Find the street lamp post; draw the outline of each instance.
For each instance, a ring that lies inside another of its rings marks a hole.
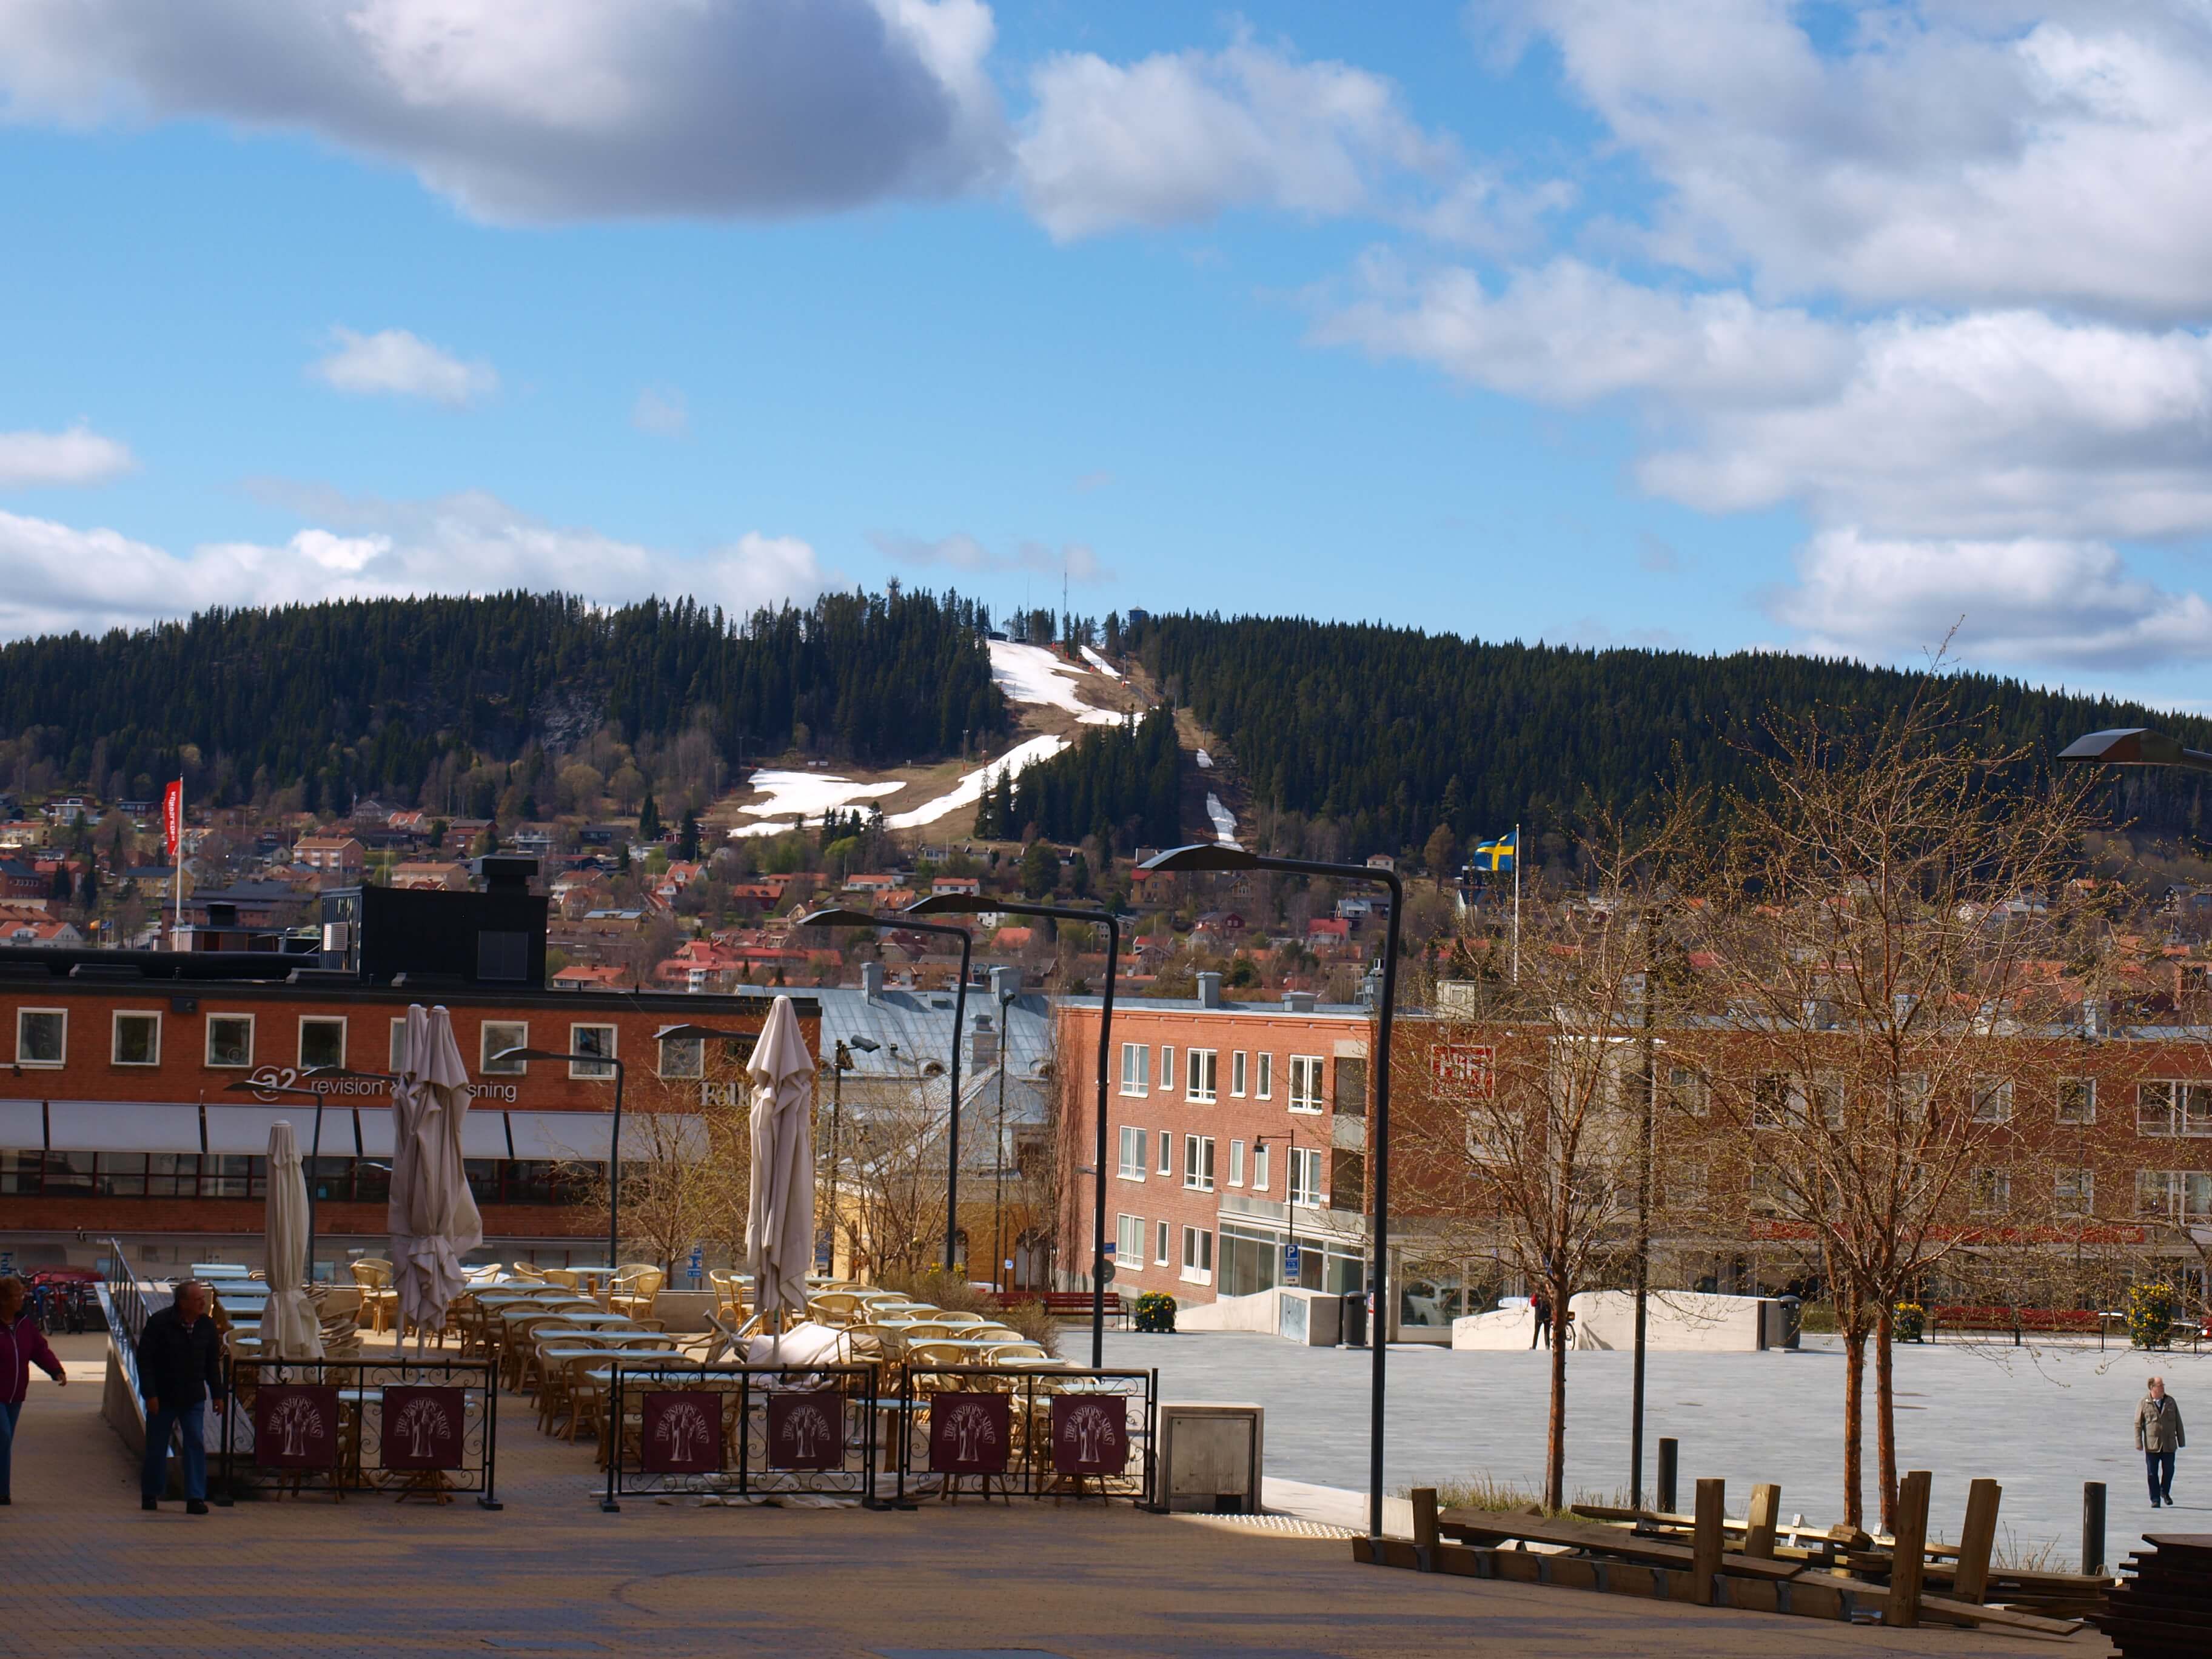
[[[1007,1012],[1013,997],[1002,990],[996,998],[999,1017],[997,1054],[997,1122],[994,1171],[994,1193],[993,1279],[1003,1291],[1006,1286],[1001,1276],[1006,1270],[1003,1237],[1003,1199],[1006,1144],[1006,1083],[1010,1050]]]
[[[610,1148],[609,1171],[610,1189],[609,1283],[611,1291],[613,1273],[619,1266],[619,1243],[620,1139],[626,1071],[625,1063],[617,1057],[523,1047],[503,1050],[494,1057],[495,1062],[541,1060],[566,1062],[571,1065],[605,1066],[614,1067],[615,1095]]]
[[[1051,905],[978,894],[945,894],[923,898],[901,914],[928,915],[1008,913],[1106,925],[1109,939],[1097,1058],[1096,1154],[1094,1176],[1094,1253],[1091,1275],[1093,1292],[1091,1368],[1103,1368],[1106,1271],[1105,1227],[1107,1139],[1107,1094],[1114,983],[1118,967],[1119,921],[1109,910]]]
[[[961,1067],[961,1051],[965,1029],[964,1014],[972,951],[972,939],[966,929],[954,925],[910,921],[903,917],[884,917],[849,908],[832,908],[810,913],[799,919],[800,927],[857,927],[878,931],[903,928],[956,937],[960,944],[961,963],[956,994],[955,1018],[950,1066],[947,1189],[944,1267],[948,1278],[955,1272],[958,1229],[957,1210]]]
[[[1386,887],[1391,899],[1378,1022],[1379,1062],[1375,1066],[1375,1111],[1371,1204],[1372,1376],[1370,1405],[1370,1529],[1373,1560],[1382,1559],[1387,1340],[1391,1309],[1388,1270],[1388,1195],[1390,1081],[1397,962],[1403,904],[1403,886],[1395,870],[1280,858],[1255,854],[1233,845],[1202,843],[1167,850],[1144,862],[1143,870],[1182,873],[1267,870],[1361,881]]]

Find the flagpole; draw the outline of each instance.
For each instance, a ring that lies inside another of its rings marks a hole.
[[[1521,927],[1521,869],[1519,848],[1519,827],[1516,821],[1512,837],[1515,864],[1514,903],[1512,931],[1512,982],[1517,986],[1519,975],[1519,960]]]

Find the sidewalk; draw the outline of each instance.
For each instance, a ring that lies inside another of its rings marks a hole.
[[[631,1499],[618,1516],[600,1514],[590,1452],[536,1434],[526,1402],[503,1402],[499,1514],[363,1498],[248,1503],[200,1518],[138,1511],[132,1465],[97,1413],[102,1339],[63,1339],[71,1386],[34,1381],[17,1443],[14,1506],[0,1514],[12,1609],[0,1654],[336,1658],[521,1652],[689,1656],[970,1654],[988,1649],[1090,1659],[1132,1655],[1314,1659],[1314,1656],[1504,1656],[2023,1655],[2023,1644],[1952,1631],[1885,1631],[1356,1566],[1345,1542],[1278,1526],[1139,1514],[1126,1507],[927,1504],[918,1512],[715,1508]],[[1275,1493],[1305,1506],[1346,1498],[1318,1487]],[[2107,1652],[2100,1639],[2080,1637],[2058,1650],[2086,1656]]]

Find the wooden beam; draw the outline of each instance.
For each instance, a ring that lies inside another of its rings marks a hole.
[[[2068,1636],[2082,1628],[2085,1621],[2078,1619],[2056,1619],[2002,1607],[1984,1606],[1950,1598],[1923,1595],[1919,1602],[1923,1615],[1966,1626],[2043,1635]]]
[[[1931,1475],[1927,1470],[1908,1472],[1900,1482],[1892,1553],[1890,1588],[1882,1618],[1883,1625],[1893,1627],[1914,1627],[1918,1622]]]
[[[1454,1509],[1442,1511],[1437,1522],[1443,1535],[1475,1541],[1522,1540],[1598,1553],[1686,1574],[1693,1567],[1693,1551],[1681,1543],[1640,1536],[1626,1529],[1540,1516]],[[1732,1574],[1765,1580],[1790,1580],[1806,1570],[1804,1562],[1758,1559],[1737,1553],[1723,1553],[1719,1569]]]
[[[1695,1528],[1692,1544],[1692,1599],[1698,1605],[1711,1605],[1716,1598],[1715,1581],[1720,1570],[1724,1552],[1723,1514],[1725,1497],[1725,1481],[1716,1478],[1700,1478],[1695,1484]]]
[[[1748,1514],[1747,1534],[1742,1553],[1754,1558],[1771,1559],[1775,1556],[1780,1491],[1778,1484],[1760,1484],[1753,1486]]]
[[[1990,1563],[2002,1490],[1996,1481],[1985,1480],[1974,1480],[1970,1486],[1958,1564],[1950,1590],[1954,1600],[1978,1603],[1986,1600]]]
[[[1424,1571],[1434,1571],[1437,1550],[1440,1541],[1437,1520],[1438,1501],[1437,1489],[1417,1487],[1411,1491],[1414,1542],[1418,1557]]]

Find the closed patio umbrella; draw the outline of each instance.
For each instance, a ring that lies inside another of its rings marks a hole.
[[[259,1330],[262,1357],[289,1359],[319,1359],[324,1357],[318,1316],[302,1285],[304,1255],[307,1248],[308,1204],[301,1161],[291,1123],[281,1120],[270,1125],[265,1207],[266,1273],[270,1290]]]
[[[751,1108],[751,1165],[747,1236],[748,1256],[756,1283],[757,1306],[761,1315],[803,1313],[806,1306],[806,1281],[814,1251],[813,1166],[809,1103],[815,1068],[788,997],[778,996],[747,1066],[755,1085]]]
[[[464,1286],[461,1256],[482,1243],[482,1221],[467,1182],[462,1153],[462,1125],[471,1100],[468,1079],[445,1008],[410,1005],[406,1016],[403,1053],[393,1089],[394,1149],[387,1215],[402,1333],[410,1320],[416,1325],[418,1354],[430,1330],[443,1328],[447,1305]]]

